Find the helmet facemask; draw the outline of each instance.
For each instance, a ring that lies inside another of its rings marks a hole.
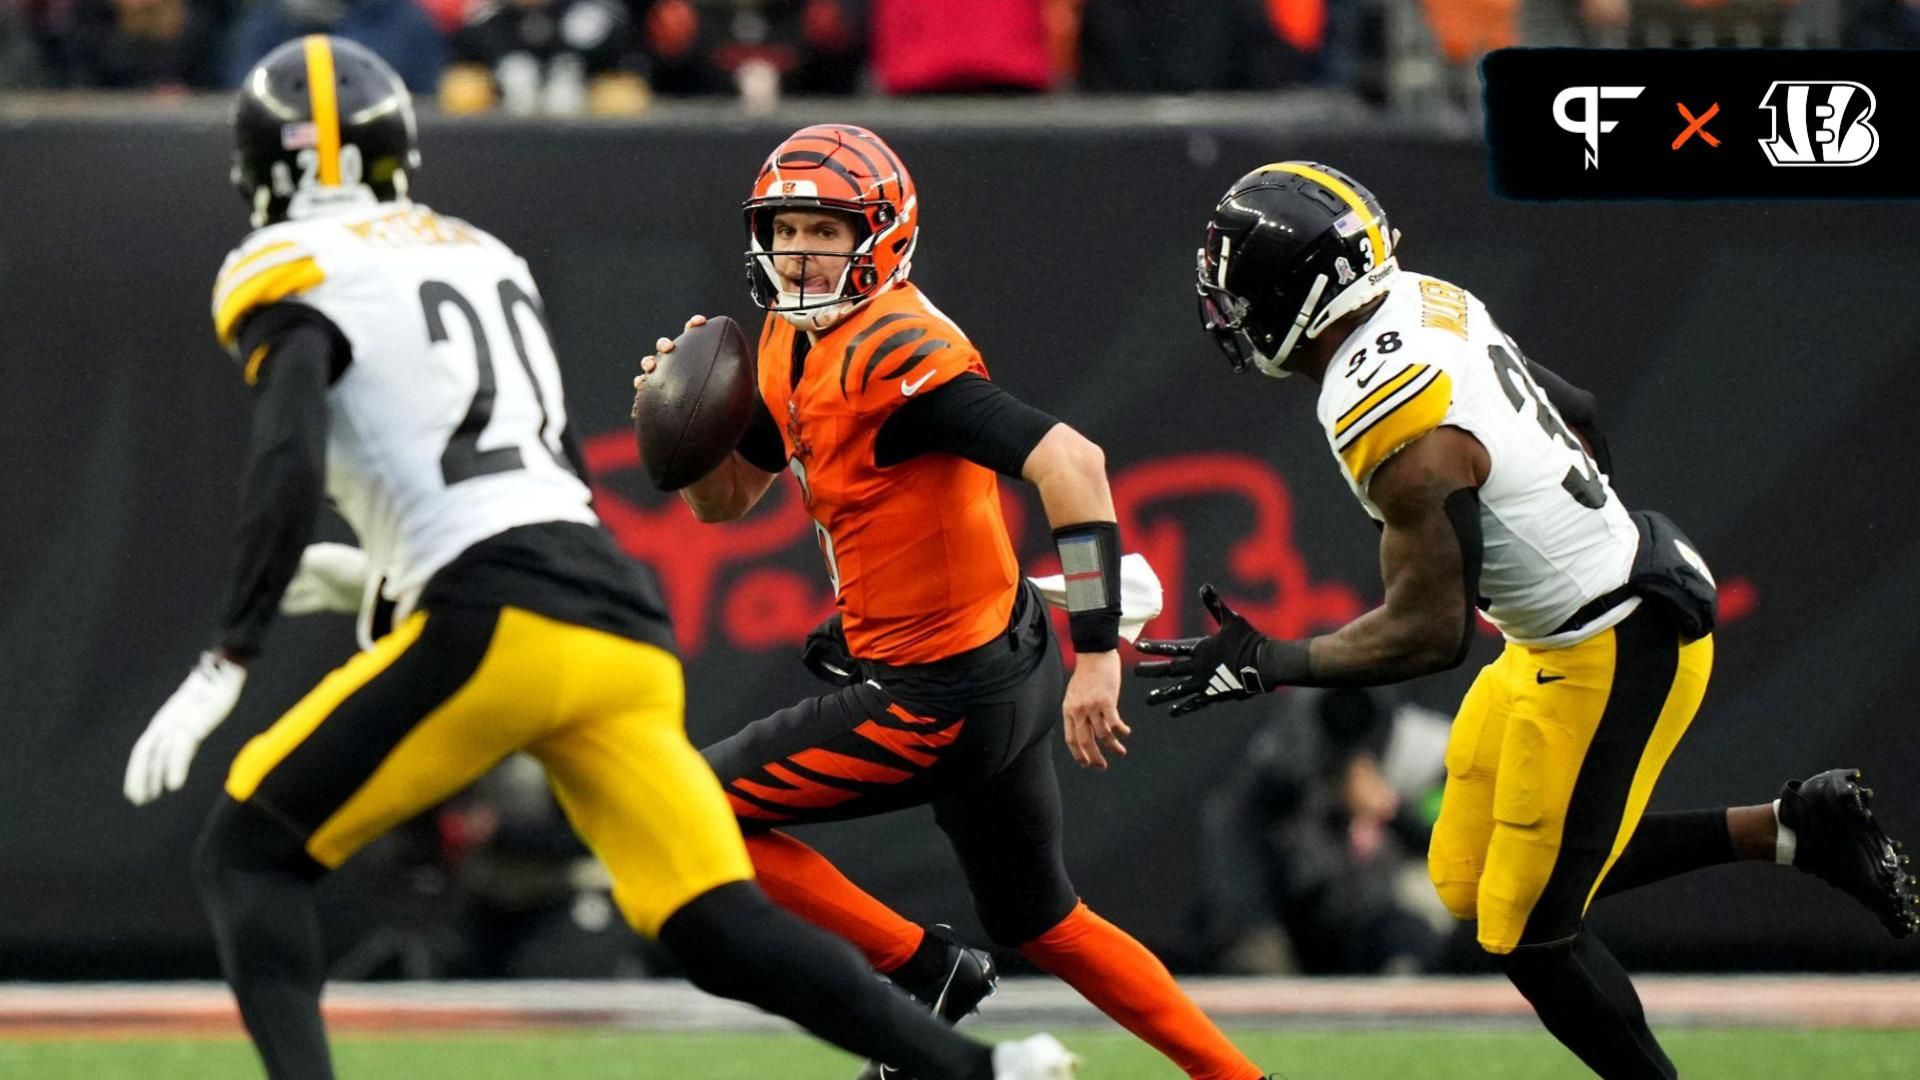
[[[781,202],[756,204],[748,210],[749,232],[748,270],[754,302],[808,331],[823,331],[850,315],[878,292],[879,277],[874,264],[874,246],[885,234],[874,234],[861,210],[822,204]],[[775,250],[773,236],[775,219],[780,212],[796,210],[832,214],[843,219],[858,240],[850,251],[799,248]],[[809,293],[803,283],[795,290],[775,263],[782,259],[805,259],[833,259],[843,263],[837,279],[821,292]]]
[[[890,148],[872,132],[848,124],[809,125],[785,139],[769,156],[744,207],[749,246],[745,258],[754,302],[803,329],[820,332],[847,318],[873,298],[907,279],[918,234],[917,196],[910,177]],[[785,210],[849,217],[855,242],[851,250],[775,250],[775,217]],[[774,263],[781,257],[841,259],[845,261],[836,281],[816,290],[795,290]]]
[[[1225,287],[1232,248],[1231,239],[1222,235],[1219,260],[1210,261],[1205,247],[1198,252],[1196,291],[1199,295],[1202,323],[1238,374],[1251,368],[1273,378],[1285,378],[1293,373],[1284,366],[1314,317],[1328,283],[1325,275],[1316,276],[1297,312],[1272,311],[1273,300],[1257,304]]]
[[[1272,378],[1285,378],[1293,373],[1286,365],[1301,341],[1317,339],[1332,323],[1383,295],[1391,286],[1398,260],[1392,256],[1364,273],[1349,269],[1344,259],[1335,260],[1339,281],[1317,272],[1309,281],[1302,272],[1317,261],[1310,249],[1295,260],[1293,273],[1284,273],[1269,295],[1253,301],[1226,288],[1232,253],[1231,237],[1221,235],[1219,259],[1210,259],[1208,248],[1199,249],[1196,282],[1203,325],[1238,373],[1251,368]],[[1290,300],[1300,295],[1297,306]]]
[[[1247,326],[1246,317],[1249,306],[1247,301],[1215,283],[1210,274],[1206,250],[1202,248],[1197,253],[1196,290],[1203,327],[1223,353],[1236,373],[1243,373],[1261,361],[1272,362],[1253,340]],[[1286,372],[1280,370],[1275,377],[1285,377]]]

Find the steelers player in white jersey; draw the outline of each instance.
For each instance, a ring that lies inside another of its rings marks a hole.
[[[1446,756],[1448,778],[1429,853],[1431,877],[1450,912],[1468,921],[1551,1031],[1598,1075],[1617,1080],[1674,1076],[1623,969],[1583,925],[1592,898],[1698,867],[1743,858],[1772,858],[1818,875],[1859,899],[1898,938],[1916,929],[1915,899],[1907,861],[1874,821],[1856,771],[1836,769],[1787,786],[1773,805],[1645,814],[1658,775],[1698,709],[1711,671],[1716,594],[1709,568],[1673,522],[1660,513],[1629,512],[1609,482],[1610,461],[1590,397],[1528,360],[1477,299],[1458,286],[1398,267],[1396,234],[1373,194],[1327,165],[1284,161],[1241,177],[1213,210],[1198,261],[1202,322],[1236,368],[1318,383],[1318,416],[1341,474],[1379,529],[1385,603],[1334,632],[1299,642],[1266,639],[1206,586],[1201,597],[1220,625],[1208,638],[1141,643],[1141,650],[1175,658],[1141,665],[1139,674],[1178,680],[1149,696],[1179,714],[1283,686],[1355,686],[1397,682],[1453,667],[1465,659],[1477,607],[1507,640],[1502,656],[1482,670],[1458,710]]]
[[[257,228],[227,260],[214,286],[214,328],[254,391],[253,437],[222,630],[184,683],[153,718],[129,759],[124,792],[138,805],[181,786],[198,743],[230,713],[327,496],[359,535],[368,568],[364,610],[391,607],[391,629],[362,616],[366,647],[239,752],[198,845],[194,866],[224,970],[270,1078],[308,1080],[333,1076],[319,1005],[326,965],[312,898],[315,881],[381,834],[458,791],[510,754],[524,750],[544,764],[561,806],[612,875],[616,905],[636,931],[662,941],[698,986],[778,1012],[857,1055],[911,1063],[916,1074],[959,1080],[1042,1080],[1070,1075],[1073,1059],[1046,1035],[993,1048],[959,1036],[883,986],[848,947],[772,906],[757,888],[736,822],[714,774],[684,736],[682,671],[655,582],[617,549],[592,512],[537,289],[522,259],[480,229],[407,200],[418,162],[412,106],[397,75],[366,49],[316,35],[278,48],[248,75],[236,101],[234,176]]]

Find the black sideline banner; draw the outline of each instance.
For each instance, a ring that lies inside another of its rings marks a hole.
[[[603,516],[623,545],[661,577],[688,664],[690,734],[703,743],[821,689],[798,661],[802,638],[831,602],[813,532],[788,481],[743,521],[707,527],[644,481],[626,419],[637,359],[696,312],[760,324],[743,279],[740,203],[768,149],[801,123],[845,119],[879,129],[915,172],[924,222],[913,278],[978,344],[995,379],[1104,446],[1127,549],[1147,554],[1169,591],[1155,637],[1197,635],[1209,624],[1193,593],[1205,581],[1269,632],[1301,635],[1337,625],[1381,600],[1376,536],[1337,474],[1305,380],[1236,376],[1198,328],[1191,268],[1209,210],[1235,177],[1276,159],[1322,160],[1371,186],[1403,232],[1402,261],[1478,294],[1530,356],[1598,395],[1623,499],[1670,513],[1697,543],[1724,587],[1716,666],[1705,706],[1652,797],[1656,810],[1765,802],[1786,779],[1837,765],[1864,768],[1890,832],[1920,843],[1920,754],[1912,673],[1920,644],[1920,504],[1903,489],[1920,401],[1919,204],[1518,203],[1489,197],[1483,145],[1394,129],[1164,124],[1004,128],[807,107],[773,120],[628,125],[426,121],[416,197],[494,232],[527,257],[546,301],[572,421],[592,462]],[[212,976],[213,956],[189,876],[189,851],[235,751],[352,651],[348,617],[280,619],[231,719],[204,744],[184,790],[135,810],[119,794],[128,749],[214,632],[247,437],[248,393],[209,325],[208,292],[223,255],[246,233],[246,209],[227,184],[227,134],[212,113],[145,112],[124,120],[42,119],[0,127],[0,739],[0,977]],[[1180,965],[1190,956],[1205,802],[1246,759],[1249,737],[1287,708],[1285,697],[1169,720],[1130,683],[1121,705],[1135,732],[1131,756],[1104,775],[1077,770],[1058,747],[1073,882],[1090,904]],[[1833,966],[1920,968],[1920,945],[1893,946],[1869,916],[1813,879],[1774,866],[1716,869],[1602,901],[1594,918],[1632,967]],[[952,853],[924,810],[804,832],[854,878],[908,913],[980,938]],[[352,935],[393,917],[402,900],[352,866],[326,888],[329,927]],[[1007,517],[1027,572],[1052,570],[1051,534],[1030,488],[1005,482]],[[1483,634],[1465,667],[1396,692],[1449,713],[1498,642]],[[1601,169],[1630,163],[1637,116],[1602,98]],[[1722,103],[1705,128],[1735,150],[1731,90],[1704,87],[1677,95],[1691,109]],[[1546,118],[1539,152],[1578,178],[1586,143]],[[1875,88],[1885,155],[1902,127],[1897,86]],[[1659,100],[1659,154],[1685,122]],[[1590,68],[1566,85],[1617,81]]]

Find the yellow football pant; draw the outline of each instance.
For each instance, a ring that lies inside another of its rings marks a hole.
[[[225,790],[236,800],[256,804],[304,837],[307,854],[329,868],[337,867],[367,843],[468,786],[511,753],[525,751],[543,763],[564,813],[614,878],[614,900],[632,927],[650,937],[685,903],[720,885],[753,877],[736,821],[715,776],[685,735],[683,674],[678,658],[657,646],[510,608],[446,608],[416,613],[376,644],[327,676],[280,720],[245,746],[232,766]]]
[[[1659,605],[1649,600],[1620,624],[1568,648],[1540,649],[1508,644],[1500,657],[1481,671],[1457,712],[1446,754],[1447,782],[1429,853],[1429,873],[1445,905],[1459,920],[1479,919],[1478,941],[1491,954],[1568,940],[1578,932],[1595,891],[1636,830],[1659,774],[1697,711],[1709,680],[1713,649],[1711,637],[1683,644]]]

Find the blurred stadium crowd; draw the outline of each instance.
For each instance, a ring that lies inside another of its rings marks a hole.
[[[1920,47],[1920,0],[0,0],[0,90],[65,88],[143,91],[169,95],[231,88],[273,45],[320,29],[361,42],[391,62],[420,98],[436,97],[447,111],[558,115],[639,113],[657,96],[738,95],[749,109],[769,108],[781,95],[1037,94],[1064,91],[1107,94],[1160,94],[1318,87],[1400,107],[1470,103],[1477,95],[1473,62],[1486,50],[1514,44]]]

